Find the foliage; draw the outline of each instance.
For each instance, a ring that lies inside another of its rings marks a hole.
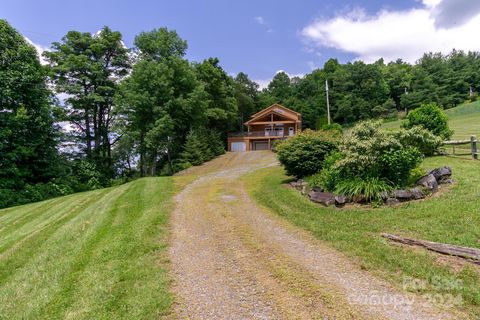
[[[380,129],[380,122],[366,121],[358,124],[350,130],[343,140],[339,149],[343,156],[338,159],[333,167],[340,183],[348,183],[357,179],[375,179],[385,181],[394,186],[405,186],[411,171],[421,162],[422,158],[421,152],[413,146],[406,144],[402,144],[395,136]],[[328,171],[323,175],[328,176]],[[337,183],[336,191],[338,186],[339,182]],[[333,189],[331,185],[328,188]]]
[[[418,108],[410,112],[407,116],[402,126],[407,129],[416,126],[421,126],[426,129],[430,131],[435,135],[443,139],[448,139],[452,136],[453,132],[449,129],[448,124],[448,118],[440,107],[435,104],[431,103],[429,104],[425,104]]]
[[[431,156],[435,154],[438,150],[438,148],[442,145],[443,139],[435,135],[430,131],[426,129],[421,126],[414,126],[408,129],[402,129],[397,131],[392,134],[401,144],[405,146],[409,146],[417,148],[423,155],[427,156]]]
[[[196,130],[191,130],[187,137],[183,152],[182,152],[180,157],[184,165],[177,165],[177,169],[183,170],[190,165],[199,165],[214,158],[215,157],[224,153],[225,151],[220,133],[203,129],[198,129]]]
[[[366,201],[373,201],[373,202],[381,200],[382,193],[388,192],[392,190],[392,187],[386,181],[381,179],[377,177],[365,177],[363,178],[357,177],[352,179],[340,181],[336,186],[335,192],[338,194],[342,194],[350,198],[359,197],[364,197]]]
[[[330,130],[338,132],[340,135],[343,134],[343,128],[340,124],[336,123],[332,123],[330,124],[322,124],[319,129],[322,130],[326,131],[330,131]]]
[[[342,159],[343,156],[339,151],[330,153],[325,159],[322,170],[319,172],[307,178],[307,181],[311,187],[321,187],[327,191],[331,192],[335,191],[336,186],[341,179],[340,172],[336,167],[335,169],[335,164],[338,160]]]
[[[325,131],[313,131],[307,129],[293,137],[290,138],[276,145],[277,154],[280,162],[285,168],[288,174],[293,176],[302,177],[310,175],[320,171],[323,166],[324,158],[331,152],[337,148],[337,143],[339,139],[338,133]]]

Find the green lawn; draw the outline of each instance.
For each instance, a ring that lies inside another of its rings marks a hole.
[[[428,240],[480,248],[480,210],[478,197],[480,193],[480,162],[446,157],[427,158],[422,165],[427,169],[444,165],[451,165],[456,183],[445,193],[436,198],[404,204],[398,207],[394,207],[347,209],[325,208],[311,202],[294,189],[286,188],[284,184],[287,179],[282,168],[276,167],[261,170],[247,176],[246,181],[251,194],[260,204],[295,224],[309,231],[317,237],[356,260],[364,268],[390,281],[401,289],[405,276],[431,281],[422,293],[435,293],[461,295],[465,309],[473,315],[480,316],[480,271],[468,263],[459,270],[444,266],[437,260],[439,256],[422,250],[415,250],[393,245],[378,235],[384,232]],[[462,284],[451,290],[447,285],[434,285],[438,279],[452,283],[456,280],[461,280]]]
[[[154,319],[168,312],[173,297],[168,293],[169,281],[166,266],[167,221],[172,207],[171,197],[174,188],[172,178],[145,178],[117,187],[81,193],[32,204],[0,210],[0,319]]]
[[[453,139],[469,139],[471,135],[475,135],[480,139],[480,101],[477,102],[464,104],[452,109],[444,110],[449,119],[449,124],[450,128],[454,130]],[[384,128],[392,130],[400,128],[401,120],[395,120],[397,121],[385,122],[383,125]]]

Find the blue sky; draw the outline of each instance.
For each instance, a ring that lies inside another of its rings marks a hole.
[[[225,0],[169,1],[140,0],[134,1],[102,0],[70,1],[9,0],[0,4],[0,17],[6,19],[25,36],[40,47],[48,47],[51,42],[59,40],[68,30],[95,32],[105,25],[122,32],[126,44],[131,47],[135,34],[160,27],[174,29],[189,43],[188,58],[197,61],[213,56],[218,57],[226,71],[232,74],[242,71],[260,82],[268,80],[280,69],[292,75],[302,75],[323,64],[331,56],[343,61],[355,59],[374,60],[380,56],[390,59],[401,57],[410,61],[416,59],[424,50],[447,51],[455,47],[461,49],[476,49],[479,39],[474,33],[467,42],[453,43],[449,40],[458,34],[468,32],[476,26],[479,8],[464,9],[467,2],[478,2],[467,0],[412,0],[402,1],[368,0],[361,1],[343,0],[330,1],[322,0],[285,0],[229,1]],[[442,11],[450,13],[458,12],[459,17],[442,23]],[[448,3],[452,6],[443,9]],[[425,41],[433,38],[439,40]]]

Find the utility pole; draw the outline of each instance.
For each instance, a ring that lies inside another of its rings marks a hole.
[[[329,91],[328,85],[328,81],[327,78],[325,82],[326,88],[326,94],[327,110],[327,115],[328,125],[332,124],[331,123],[330,114],[329,97],[328,91]]]

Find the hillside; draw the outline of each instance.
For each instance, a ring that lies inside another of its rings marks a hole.
[[[136,319],[152,319],[166,312],[171,302],[171,297],[167,292],[168,282],[163,256],[166,246],[166,224],[171,207],[172,178],[144,178],[121,186],[76,194],[27,205],[0,210],[0,319],[26,319],[92,318],[115,319],[121,318]]]
[[[478,102],[464,104],[459,106],[455,108],[449,109],[445,111],[449,119],[450,128],[454,130],[453,139],[468,139],[472,135],[477,135],[477,137],[480,137],[480,101],[476,101]],[[383,127],[387,129],[395,129],[400,127],[401,119],[396,121],[388,122],[384,123]]]

